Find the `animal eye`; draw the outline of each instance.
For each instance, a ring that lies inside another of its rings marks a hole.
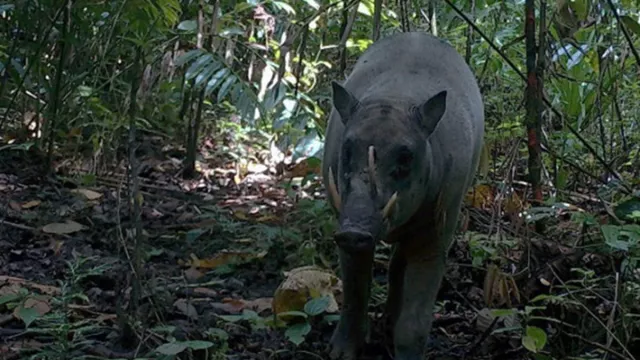
[[[396,165],[392,175],[395,179],[399,180],[408,177],[411,169],[411,164],[413,160],[413,155],[409,149],[403,147],[398,153],[396,160]]]
[[[397,159],[397,163],[398,165],[407,166],[411,163],[413,159],[413,155],[409,149],[403,148],[399,153]]]

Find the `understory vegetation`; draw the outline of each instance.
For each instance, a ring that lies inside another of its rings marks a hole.
[[[331,107],[331,80],[343,81],[359,56],[376,39],[401,31],[425,31],[443,38],[461,53],[478,79],[484,102],[486,125],[485,142],[474,185],[467,194],[434,315],[428,359],[640,359],[640,2],[629,0],[424,0],[420,1],[344,0],[138,0],[91,1],[83,0],[0,0],[0,359],[323,359],[343,301],[334,238],[336,219],[325,198],[320,169],[325,128]],[[370,307],[371,339],[362,356],[368,359],[390,358],[383,320],[390,246],[377,246]]]

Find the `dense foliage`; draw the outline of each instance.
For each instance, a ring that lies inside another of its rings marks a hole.
[[[638,269],[640,257],[640,123],[638,118],[640,98],[640,2],[629,0],[535,0],[536,75],[542,94],[539,110],[543,201],[531,207],[525,100],[527,80],[524,1],[477,0],[413,1],[336,0],[330,1],[184,0],[93,1],[79,0],[0,1],[0,157],[20,152],[38,160],[40,174],[108,173],[148,150],[148,138],[176,146],[180,158],[185,160],[185,177],[197,177],[193,169],[206,144],[214,142],[220,157],[230,157],[240,167],[249,155],[243,143],[266,151],[274,162],[289,169],[303,160],[312,180],[322,149],[322,138],[330,106],[330,81],[343,79],[358,56],[370,45],[377,28],[381,37],[404,29],[430,31],[447,40],[464,55],[478,79],[485,102],[487,128],[476,193],[466,203],[474,211],[490,211],[491,216],[468,215],[477,223],[467,237],[472,265],[485,271],[485,300],[493,291],[501,317],[519,316],[495,332],[517,331],[524,347],[542,358],[632,358],[640,352],[640,279]],[[601,265],[589,268],[572,261],[559,281],[551,281],[555,270],[524,262],[516,274],[508,272],[514,251],[546,246],[530,239],[530,223],[543,220],[548,227],[537,237],[569,249],[576,260],[596,253]],[[303,208],[294,214],[307,225],[328,212]],[[530,286],[521,290],[524,298],[515,303],[511,283]],[[314,230],[314,236],[327,236],[330,226],[318,221]],[[496,213],[514,230],[495,230]],[[311,254],[309,262],[330,262],[321,255]],[[380,23],[376,23],[376,3],[381,4]],[[554,282],[539,292],[540,283]],[[492,265],[505,271],[498,276]]]

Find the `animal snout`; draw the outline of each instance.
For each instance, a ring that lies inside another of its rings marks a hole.
[[[350,252],[358,252],[371,251],[375,248],[374,238],[372,234],[367,232],[355,230],[342,230],[344,231],[339,231],[335,234],[334,239],[338,247],[345,251]]]

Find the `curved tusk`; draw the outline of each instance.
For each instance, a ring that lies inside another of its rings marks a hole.
[[[370,184],[371,191],[375,194],[377,189],[376,178],[375,163],[374,154],[375,150],[373,145],[371,145],[368,149],[368,169]]]
[[[329,166],[328,179],[328,189],[329,195],[334,204],[334,205],[338,211],[339,213],[341,209],[341,200],[339,195],[337,189],[334,177],[332,172],[332,168],[330,167]]]
[[[384,219],[388,218],[390,214],[392,209],[397,201],[397,192],[393,194],[385,206],[382,211],[383,219]]]

